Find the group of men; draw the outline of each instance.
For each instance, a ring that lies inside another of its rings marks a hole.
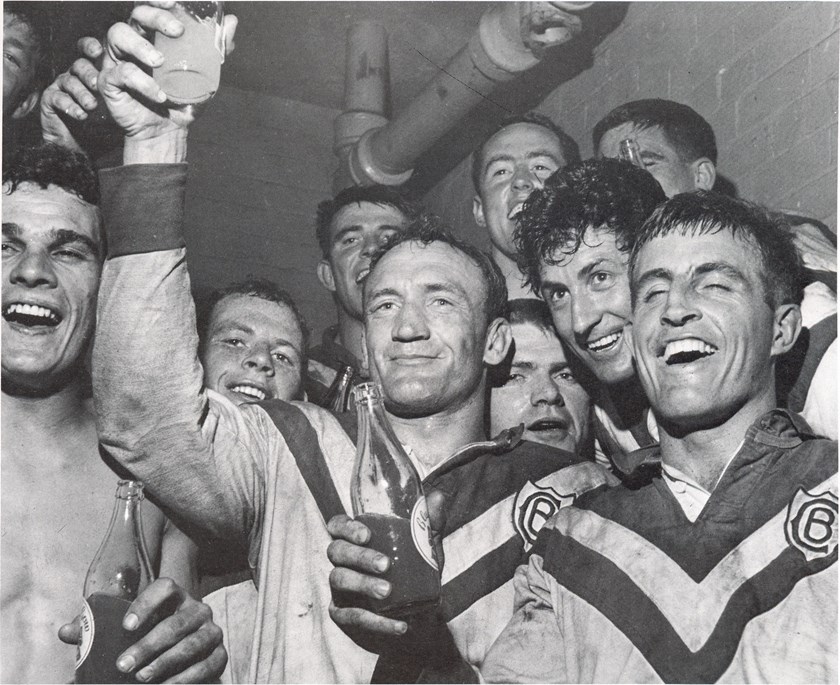
[[[160,579],[138,598],[126,618],[126,628],[157,621],[156,629],[120,656],[118,667],[142,680],[206,681],[223,673],[231,682],[314,682],[521,681],[836,681],[837,435],[836,408],[836,305],[831,234],[715,192],[715,137],[705,120],[685,105],[662,100],[636,101],[610,112],[592,132],[597,159],[581,162],[575,144],[546,117],[530,114],[504,121],[473,154],[474,216],[492,241],[489,257],[390,188],[350,188],[318,207],[319,281],[334,294],[338,323],[311,349],[307,324],[288,294],[270,282],[250,279],[218,291],[195,313],[182,230],[188,132],[193,114],[159,106],[167,98],[147,72],[161,59],[149,39],[156,31],[177,37],[183,29],[162,4],[135,6],[131,23],[112,26],[105,44],[86,42],[87,57],[102,56],[101,70],[83,57],[45,91],[41,103],[42,129],[55,144],[24,150],[3,171],[3,649],[3,678],[23,682],[68,679],[75,654],[54,635],[77,611],[85,569],[103,533],[116,474],[141,478],[159,508],[147,508],[147,538]],[[435,613],[400,622],[365,610],[365,598],[387,596],[388,557],[365,546],[371,532],[349,516],[356,415],[289,400],[327,401],[336,380],[349,367],[351,382],[370,378],[381,384],[387,417],[423,481],[441,548],[441,602]],[[94,108],[97,93],[125,133],[124,166],[96,174],[74,145],[71,126]],[[201,546],[241,548],[249,577],[198,602]],[[613,158],[626,137],[637,141],[645,170]],[[12,6],[3,21],[38,47],[36,34]],[[226,37],[232,41],[236,19],[227,16]],[[76,630],[67,624],[61,638],[73,643]],[[84,362],[92,341],[91,383]]]

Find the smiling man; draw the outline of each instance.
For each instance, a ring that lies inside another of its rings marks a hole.
[[[202,332],[200,354],[204,368],[206,385],[236,403],[278,399],[289,401],[300,398],[305,374],[309,330],[291,296],[274,283],[263,279],[249,279],[213,292],[205,304],[198,326]]]
[[[661,445],[648,450],[661,462],[661,471],[633,488],[618,486],[562,510],[542,531],[529,563],[517,572],[517,612],[487,657],[482,673],[489,682],[834,682],[837,678],[837,442],[813,437],[795,415],[776,408],[775,364],[794,344],[801,327],[798,256],[787,233],[758,207],[711,193],[679,195],[658,209],[643,227],[630,259],[633,302],[632,349],[659,428]]]
[[[534,295],[525,285],[516,264],[516,250],[513,239],[517,216],[521,212],[524,201],[533,190],[541,188],[546,180],[555,170],[579,161],[579,151],[576,143],[547,117],[536,113],[528,113],[504,119],[496,130],[473,153],[471,174],[474,188],[473,213],[476,223],[487,231],[490,240],[492,258],[503,272],[510,298],[530,298]]]
[[[3,649],[2,674],[3,682],[63,682],[72,678],[77,649],[58,641],[59,626],[80,612],[85,574],[109,525],[118,474],[100,458],[85,361],[93,333],[96,301],[104,249],[96,174],[85,157],[52,145],[24,149],[3,169],[2,316],[2,510],[0,610]],[[150,502],[143,510],[147,542],[156,574],[175,578],[192,590],[193,573],[187,538],[171,525]],[[165,598],[183,619],[194,622],[193,648],[202,653],[192,659],[199,665],[183,677],[204,681],[221,672],[226,656],[208,610],[172,583]],[[190,651],[171,650],[170,659],[154,659],[174,643],[146,641],[127,652],[122,671],[138,671],[152,679],[182,673],[190,661]],[[167,585],[161,580],[140,596],[150,597]],[[63,639],[73,641],[72,630],[63,629]],[[167,636],[162,622],[158,638]]]
[[[490,432],[495,435],[502,429],[522,423],[525,427],[523,438],[564,450],[588,455],[592,452],[590,423],[591,401],[587,391],[581,383],[585,374],[581,364],[567,354],[553,327],[549,311],[542,301],[534,299],[516,299],[508,302],[508,315],[513,341],[513,355],[509,363],[503,364],[491,373],[492,385],[490,396]]]
[[[369,270],[370,257],[384,242],[397,233],[418,213],[419,207],[402,196],[397,189],[382,186],[348,188],[337,194],[335,198],[323,202],[318,206],[316,234],[324,257],[317,266],[317,276],[322,285],[333,294],[338,322],[325,330],[322,344],[310,350],[309,375],[306,388],[308,400],[323,406],[329,405],[330,399],[328,391],[335,378],[348,367],[353,371],[348,382],[353,383],[367,376],[364,351],[362,289],[364,280]]]
[[[665,198],[662,190],[650,174],[625,162],[608,159],[587,161],[560,171],[548,180],[544,189],[531,196],[521,216],[517,242],[521,267],[527,279],[549,307],[555,329],[568,348],[598,380],[593,392],[595,437],[598,443],[596,457],[603,463],[610,461],[621,470],[628,468],[622,461],[624,454],[656,442],[656,428],[635,372],[631,351],[625,340],[624,329],[632,317],[627,262],[630,248],[641,225]]]

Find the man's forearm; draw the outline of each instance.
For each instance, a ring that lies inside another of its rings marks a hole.
[[[100,441],[109,454],[146,482],[149,490],[166,507],[185,520],[218,536],[249,534],[254,518],[248,504],[256,480],[249,471],[254,464],[241,437],[249,432],[244,418],[233,406],[212,412],[202,382],[202,370],[197,358],[198,338],[181,231],[186,170],[184,165],[128,166],[103,172],[103,211],[108,231],[108,258],[104,266],[98,305],[98,322],[93,358],[94,397],[97,408]]]

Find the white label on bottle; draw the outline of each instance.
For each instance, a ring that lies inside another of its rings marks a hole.
[[[415,546],[424,560],[438,571],[438,565],[435,559],[431,541],[431,529],[426,501],[424,497],[420,497],[414,506],[411,516],[411,528],[412,536]]]
[[[93,613],[87,601],[83,599],[83,607],[80,618],[81,639],[78,650],[78,655],[76,663],[77,670],[85,660],[89,654],[93,643],[95,632],[95,625]]]

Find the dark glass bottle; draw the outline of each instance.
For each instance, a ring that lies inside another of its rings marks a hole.
[[[372,531],[369,546],[391,558],[391,565],[383,577],[393,585],[390,595],[383,600],[370,600],[369,609],[392,618],[403,618],[438,604],[440,594],[440,578],[431,536],[427,506],[420,478],[387,420],[379,387],[374,382],[358,384],[354,389],[358,420],[357,452],[351,486],[351,496],[354,516]]]
[[[352,366],[346,365],[336,377],[330,386],[325,397],[323,405],[326,408],[336,413],[343,413],[349,410],[349,401],[353,385],[352,383],[355,373]]]
[[[149,630],[124,631],[122,621],[130,604],[154,579],[144,537],[140,510],[143,499],[143,485],[140,481],[119,480],[115,505],[107,533],[90,566],[85,579],[83,593],[85,599],[81,620],[82,636],[76,668],[76,683],[136,683],[135,675],[123,673],[116,668],[116,660],[122,652],[141,638]]]

